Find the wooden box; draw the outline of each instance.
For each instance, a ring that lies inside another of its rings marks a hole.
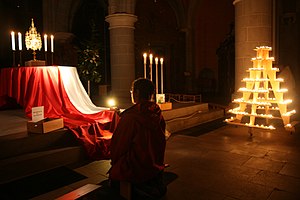
[[[28,67],[33,66],[45,66],[46,64],[47,63],[43,60],[32,60],[28,61],[25,61],[25,66],[30,66]]]
[[[30,121],[27,122],[27,131],[33,133],[40,133],[38,134],[46,133],[60,129],[64,127],[64,125],[63,118],[51,119],[47,119],[49,118],[36,122]]]
[[[171,110],[172,108],[172,103],[170,102],[167,102],[163,103],[158,103],[159,106],[161,110]]]

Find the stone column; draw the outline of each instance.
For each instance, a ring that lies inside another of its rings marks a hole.
[[[135,79],[135,71],[134,48],[134,24],[137,20],[137,17],[135,15],[122,13],[123,14],[111,14],[106,17],[106,21],[110,24],[109,28],[110,32],[110,48],[111,70],[111,90],[112,95],[122,100],[126,101],[130,101],[130,89],[132,81]]]
[[[253,49],[258,46],[272,46],[272,0],[234,0],[235,12],[235,92],[241,87],[246,87],[241,81],[243,78],[248,77],[246,70],[252,66],[251,58],[256,57],[256,53]]]

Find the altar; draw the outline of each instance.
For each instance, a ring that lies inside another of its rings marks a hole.
[[[44,118],[63,118],[65,127],[71,130],[76,136],[86,149],[88,155],[93,159],[101,159],[109,157],[109,144],[113,129],[112,123],[117,116],[114,111],[108,108],[95,106],[87,94],[79,78],[76,67],[62,66],[40,66],[36,67],[24,67],[2,68],[0,72],[0,108],[5,107],[10,99],[14,99],[18,105],[22,107],[29,121],[31,119],[32,107],[44,106]]]

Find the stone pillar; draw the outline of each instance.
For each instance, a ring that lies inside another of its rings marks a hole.
[[[237,91],[240,87],[245,86],[241,81],[243,78],[248,77],[246,70],[252,66],[251,58],[256,57],[256,53],[253,49],[258,46],[272,46],[272,0],[234,0],[235,12],[235,91]]]
[[[134,24],[137,20],[137,17],[135,15],[122,13],[123,14],[117,13],[119,14],[111,14],[106,17],[106,21],[110,24],[109,28],[110,32],[110,48],[111,70],[111,94],[121,100],[130,101],[130,89],[132,81],[135,79],[135,71],[134,48]]]

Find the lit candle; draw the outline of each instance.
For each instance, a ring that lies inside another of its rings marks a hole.
[[[144,53],[143,55],[144,59],[144,64],[146,64],[147,54],[148,53]]]
[[[22,35],[19,31],[18,33],[18,45],[20,52],[22,49]]]
[[[144,60],[144,78],[146,78],[147,77],[146,72],[146,66],[147,60],[146,62],[147,57],[147,53],[145,53],[143,54]]]
[[[155,85],[156,89],[156,94],[158,94],[158,59],[156,56],[155,60],[156,68],[156,72],[155,70],[156,74],[156,87]]]
[[[151,53],[149,56],[150,60],[150,64],[154,63],[153,62],[153,55]]]
[[[52,35],[50,36],[51,40],[51,51],[53,54],[54,50],[54,36]]]
[[[153,55],[151,54],[149,55],[150,61],[150,79],[152,82],[152,69]]]
[[[15,50],[15,34],[13,30],[11,33],[12,49],[14,52]]]
[[[46,53],[47,51],[47,34],[44,34],[44,49]]]
[[[163,94],[163,58],[160,58],[161,70],[161,94]]]

